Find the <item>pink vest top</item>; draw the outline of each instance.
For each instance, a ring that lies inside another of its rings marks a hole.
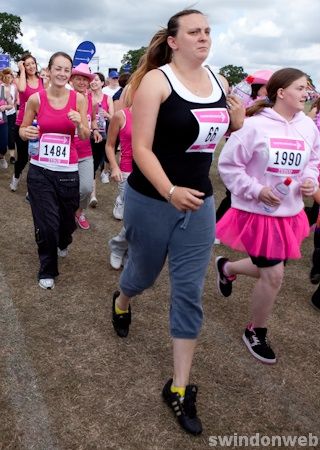
[[[120,111],[125,115],[125,122],[124,126],[120,129],[119,133],[120,145],[121,143],[120,163],[119,167],[122,172],[132,172],[132,160],[133,156],[132,149],[132,116],[131,112],[128,107]]]
[[[97,103],[96,106],[96,118],[98,122],[99,115],[98,113],[100,105],[107,113],[109,111],[108,98],[109,97],[105,94],[103,94],[102,101]]]
[[[103,94],[102,102],[98,103],[98,107],[101,103],[102,108],[107,112],[109,111],[108,98],[109,97],[105,94]]]
[[[44,89],[43,85],[43,81],[40,77],[38,80],[38,84],[37,88],[33,88],[28,85],[28,81],[27,83],[25,91],[21,92],[19,92],[19,98],[20,104],[16,120],[16,125],[21,125],[24,116],[25,108],[27,101],[32,94],[42,91]]]
[[[92,155],[92,151],[91,146],[90,139],[82,140],[76,134],[74,138],[74,140],[79,160],[93,156]],[[87,118],[90,130],[91,128],[92,112],[92,96],[90,92],[86,97],[88,102],[87,117]]]
[[[46,89],[39,92],[40,104],[37,118],[40,134],[40,139],[43,134],[54,133],[64,135],[68,135],[71,137],[70,150],[70,158],[67,166],[59,167],[59,164],[42,163],[39,160],[39,155],[35,156],[32,156],[31,161],[35,164],[48,168],[49,170],[64,171],[74,171],[78,170],[78,156],[74,141],[75,127],[74,123],[67,117],[67,114],[71,109],[76,110],[77,106],[77,95],[75,91],[71,90],[69,92],[69,98],[65,107],[61,109],[54,109],[49,103]]]

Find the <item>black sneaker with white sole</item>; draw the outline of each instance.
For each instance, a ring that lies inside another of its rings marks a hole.
[[[227,277],[224,273],[223,270],[224,265],[230,260],[221,256],[218,256],[215,261],[216,270],[217,278],[217,288],[220,294],[225,297],[229,297],[231,295],[232,291],[232,284],[236,277],[235,275]]]
[[[171,387],[173,380],[171,377],[165,385],[162,391],[162,395],[164,400],[173,411],[181,427],[190,434],[197,435],[201,434],[202,430],[202,425],[201,421],[197,415],[196,406],[196,398],[198,389],[196,385],[187,385],[184,398],[182,399],[178,393],[171,392]]]
[[[269,364],[276,364],[276,357],[274,353],[267,340],[267,328],[253,328],[251,324],[248,325],[242,338],[245,344],[249,351],[255,358],[264,363]]]

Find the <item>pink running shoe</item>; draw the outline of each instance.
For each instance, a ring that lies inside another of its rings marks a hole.
[[[79,214],[81,215],[76,215],[75,218],[75,220],[77,224],[81,229],[86,230],[90,229],[90,225],[84,214],[84,213]]]

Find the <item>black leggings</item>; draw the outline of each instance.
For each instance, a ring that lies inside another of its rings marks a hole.
[[[1,124],[0,127],[0,155],[4,156],[5,155],[7,151],[8,133],[8,125],[6,121],[5,123]]]
[[[17,158],[14,167],[14,174],[15,178],[19,178],[23,170],[27,164],[29,159],[28,154],[28,141],[23,141],[20,136],[19,133],[20,126],[19,125],[15,125],[15,135],[17,151]]]
[[[216,221],[217,223],[230,208],[231,206],[231,193],[227,188],[226,190],[226,196],[221,202],[217,210],[216,211]]]
[[[15,129],[16,113],[12,114],[7,116],[8,128],[8,146],[9,150],[14,150],[15,148]]]
[[[104,138],[100,143],[95,143],[93,139],[91,139],[91,145],[93,157],[94,165],[94,179],[96,175],[96,172],[101,164],[105,161],[108,162],[105,151],[106,141]]]
[[[265,257],[260,257],[262,256],[255,257],[251,255],[249,255],[253,264],[257,266],[259,268],[265,268],[272,267],[281,263],[282,261],[286,266],[286,260],[276,259],[269,259]]]

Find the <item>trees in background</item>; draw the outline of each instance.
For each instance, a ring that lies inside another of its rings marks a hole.
[[[145,52],[147,48],[145,47],[141,47],[140,49],[132,50],[130,50],[126,53],[124,55],[121,61],[121,67],[120,71],[124,71],[125,66],[131,67],[131,68],[130,72],[134,72],[136,69],[138,65],[140,59],[143,55]]]
[[[245,78],[248,74],[244,72],[244,71],[243,67],[239,66],[235,66],[230,64],[223,67],[219,69],[219,74],[223,75],[227,80],[230,86],[233,86],[237,84]]]
[[[20,27],[22,20],[19,16],[11,14],[4,12],[0,12],[0,49],[1,53],[6,53],[10,55],[14,60],[18,61],[23,53],[26,53],[22,46],[15,41],[19,38],[18,37],[23,35]]]

